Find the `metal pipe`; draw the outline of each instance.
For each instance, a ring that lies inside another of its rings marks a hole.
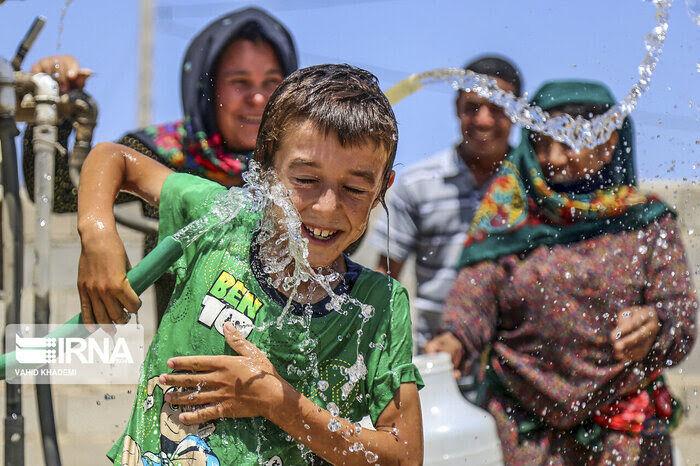
[[[57,115],[56,104],[58,100],[58,87],[56,82],[48,75],[41,73],[32,77],[36,87],[35,127],[32,141],[35,157],[35,239],[34,244],[36,264],[34,268],[35,314],[37,323],[48,323],[48,316],[46,312],[48,301],[50,282],[50,225],[53,206],[53,182],[55,158],[55,149],[57,141]]]
[[[76,90],[72,90],[67,94],[69,105],[69,114],[65,115],[65,111],[63,117],[70,120],[75,131],[75,139],[72,150],[68,158],[69,174],[76,188],[78,187],[78,183],[80,170],[91,148],[93,132],[97,123],[98,109],[97,104],[91,96],[82,91]]]
[[[20,324],[20,304],[23,281],[23,220],[21,206],[16,148],[14,139],[18,132],[14,119],[16,101],[15,96],[13,70],[8,62],[0,57],[0,154],[3,194],[2,215],[3,278],[7,304],[5,324]],[[20,384],[6,384],[6,406],[4,451],[6,464],[24,465],[24,418],[22,413]]]
[[[35,324],[48,324],[50,317],[50,266],[51,216],[53,209],[53,192],[58,115],[57,108],[59,91],[57,83],[48,75],[40,73],[33,76],[32,80],[35,85],[35,127],[32,141],[35,157],[35,263],[33,281],[34,288]],[[60,459],[56,437],[53,405],[50,385],[37,385],[36,389],[45,462],[49,466],[60,465]]]
[[[66,95],[62,96],[62,100],[59,109],[64,117],[72,120],[75,131],[75,141],[68,160],[69,176],[74,186],[78,188],[81,167],[91,148],[92,136],[97,120],[98,110],[96,102],[88,95],[81,91],[71,91],[68,95],[68,103],[64,102]],[[115,220],[120,224],[144,233],[158,233],[158,221],[144,216],[135,216],[124,210],[123,206],[117,205],[114,209]]]
[[[19,71],[25,56],[31,47],[46,23],[46,18],[43,16],[37,16],[19,46],[12,61],[13,70]]]

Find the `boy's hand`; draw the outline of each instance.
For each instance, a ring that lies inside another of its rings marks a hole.
[[[122,324],[128,322],[129,316],[126,311],[136,313],[141,303],[138,297],[129,284],[126,278],[126,272],[128,265],[128,259],[123,245],[114,227],[106,227],[99,222],[95,222],[101,226],[86,232],[84,228],[81,232],[82,249],[79,262],[78,277],[78,288],[81,304],[81,312],[83,321],[92,332],[95,328],[95,323],[105,327],[105,331],[114,335],[113,323]]]
[[[660,326],[658,315],[653,306],[633,306],[619,311],[617,317],[617,326],[610,335],[611,342],[613,346],[614,355],[619,361],[628,362],[638,362],[643,360],[649,352],[654,342]]]
[[[450,355],[454,369],[454,377],[458,379],[461,375],[459,368],[464,356],[464,349],[460,341],[450,332],[444,332],[431,340],[424,346],[424,352],[429,354],[433,353],[444,352]]]
[[[178,420],[185,424],[199,424],[212,420],[222,418],[269,417],[270,410],[276,405],[285,383],[265,354],[240,334],[229,321],[224,326],[224,335],[228,344],[240,356],[188,356],[171,358],[166,365],[175,371],[194,371],[194,373],[168,373],[160,376],[160,383],[190,389],[179,392],[168,392],[164,400],[172,404],[198,406],[197,410],[181,413]]]

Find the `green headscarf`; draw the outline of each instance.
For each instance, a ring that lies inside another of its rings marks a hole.
[[[554,190],[546,180],[530,141],[531,130],[523,129],[521,143],[509,153],[487,191],[473,220],[458,266],[463,267],[486,260],[492,260],[505,255],[527,252],[541,245],[567,244],[604,234],[641,228],[666,213],[675,213],[655,196],[646,196],[637,191],[634,164],[633,130],[630,119],[626,118],[621,129],[618,130],[619,140],[610,163],[605,166],[597,178],[603,182],[593,191],[575,194]],[[613,106],[616,102],[607,87],[597,82],[559,80],[547,82],[538,90],[531,102],[546,110],[566,104],[596,104]]]

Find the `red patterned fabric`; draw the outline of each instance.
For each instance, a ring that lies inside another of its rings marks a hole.
[[[655,389],[652,396],[644,389],[631,393],[609,404],[600,406],[596,412],[590,418],[600,425],[614,430],[640,434],[644,429],[646,421],[655,416],[667,419],[672,416],[671,395],[667,388],[663,385]],[[661,371],[653,377],[654,380]]]
[[[187,120],[180,120],[173,123],[150,126],[141,130],[131,133],[130,136],[136,138],[159,156],[162,162],[177,171],[195,174],[218,182],[227,186],[233,184],[233,180],[237,180],[241,173],[247,169],[249,161],[252,157],[252,152],[234,153],[226,147],[219,132],[207,137],[203,132],[195,133]]]

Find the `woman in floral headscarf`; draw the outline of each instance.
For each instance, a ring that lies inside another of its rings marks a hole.
[[[226,186],[241,185],[241,174],[246,170],[254,148],[261,117],[269,96],[283,79],[297,69],[297,55],[291,35],[284,26],[266,12],[256,8],[247,8],[226,15],[210,23],[191,42],[184,57],[181,75],[181,94],[184,117],[174,122],[145,128],[127,133],[118,142],[153,158],[176,171],[194,174],[216,181]],[[58,68],[59,74],[57,78],[65,90],[71,87],[82,87],[89,72],[80,69],[72,56],[45,57],[33,66],[32,71],[53,73]],[[56,212],[76,212],[77,191],[69,179],[67,159],[58,157],[56,165],[54,208]],[[23,166],[28,192],[33,195],[34,169],[30,130],[25,132]],[[174,281],[167,274],[155,284],[159,322],[171,295]],[[146,234],[145,252],[149,252],[156,244],[157,234]],[[158,219],[158,210],[144,204],[144,215]],[[71,126],[64,124],[59,133],[66,139]]]
[[[212,179],[228,186],[239,184],[254,148],[261,115],[269,96],[283,79],[297,68],[297,56],[292,37],[284,26],[264,11],[256,8],[248,8],[230,13],[211,22],[191,42],[184,57],[181,74],[181,95],[184,117],[174,122],[129,132],[118,142],[131,147],[178,171],[191,173]],[[69,55],[44,57],[32,66],[32,72],[55,73],[63,93],[71,88],[81,89],[90,72],[80,68],[75,58]],[[55,201],[57,212],[75,211],[76,193],[57,185]],[[33,195],[33,153],[31,144],[25,144],[24,171],[29,193]],[[58,159],[57,176],[70,184],[67,174],[67,164]]]
[[[181,89],[184,118],[173,123],[155,126],[128,133],[122,140],[153,154],[164,164],[179,171],[200,175],[228,186],[241,184],[240,176],[246,169],[254,148],[262,113],[270,95],[284,78],[297,68],[296,51],[289,32],[277,21],[265,12],[254,7],[226,15],[212,22],[192,40],[184,58],[181,79]]]
[[[631,121],[627,119],[605,144],[578,153],[548,137],[524,130],[521,145],[510,153],[489,189],[473,222],[461,260],[461,271],[446,301],[442,333],[426,345],[426,352],[448,351],[456,367],[466,371],[478,370],[479,401],[496,419],[506,464],[655,464],[671,464],[669,430],[676,424],[681,410],[664,385],[661,370],[682,360],[694,344],[697,304],[674,213],[656,197],[642,195],[636,188]],[[542,86],[532,101],[552,114],[565,113],[587,117],[602,113],[616,102],[605,86],[589,82],[555,81]]]

